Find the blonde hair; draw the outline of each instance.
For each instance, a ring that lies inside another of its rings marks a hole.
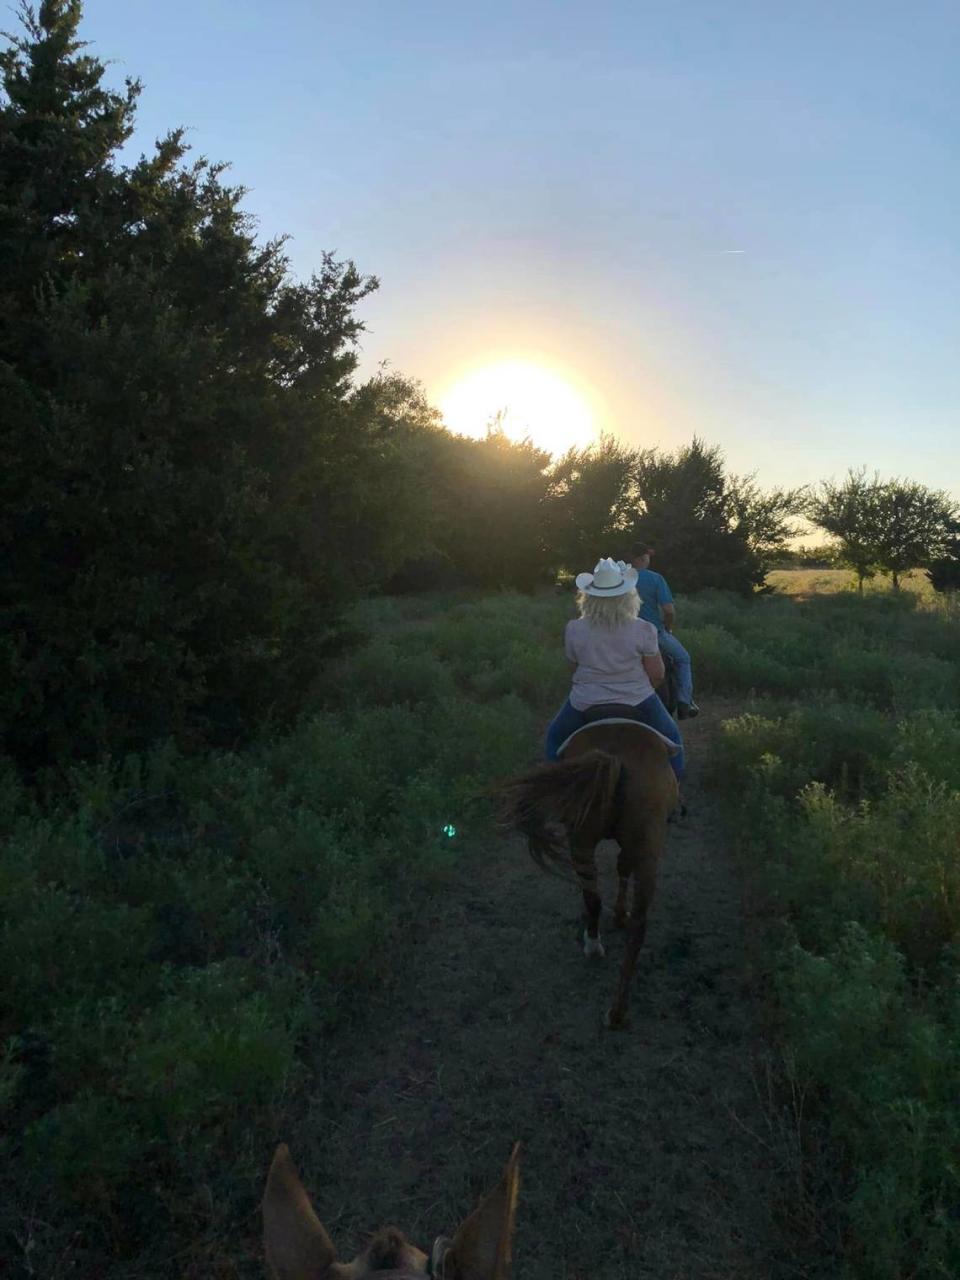
[[[613,630],[637,617],[640,609],[640,599],[635,588],[614,597],[599,597],[579,591],[577,595],[577,606],[581,616],[587,619],[592,625]]]

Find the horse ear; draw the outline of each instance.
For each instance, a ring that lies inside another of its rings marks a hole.
[[[335,1258],[335,1251],[325,1230],[316,1215],[300,1180],[286,1144],[277,1147],[269,1172],[262,1205],[265,1248],[268,1265],[275,1280],[322,1280]]]
[[[511,1245],[519,1183],[519,1166],[520,1144],[516,1143],[501,1180],[484,1198],[477,1209],[458,1228],[444,1266],[444,1273],[460,1280],[508,1280],[511,1264]]]

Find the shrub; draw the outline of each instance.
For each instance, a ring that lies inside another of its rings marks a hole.
[[[906,1275],[929,1277],[955,1274],[960,1260],[960,1229],[955,1212],[960,1186],[956,1163],[960,1152],[960,1130],[954,1096],[960,1059],[956,1000],[943,1018],[913,997],[897,947],[882,937],[852,922],[824,956],[795,947],[784,958],[780,989],[798,1085],[826,1096],[831,1130],[836,1141],[850,1154],[854,1184],[846,1207],[850,1226],[849,1259],[857,1275],[897,1280]]]
[[[0,769],[0,803],[8,837],[0,853],[0,962],[6,979],[0,1013],[0,1109],[9,1138],[0,1139],[0,1230],[15,1229],[18,1214],[46,1209],[30,1263],[42,1269],[68,1247],[86,1272],[118,1277],[154,1241],[184,1258],[214,1229],[225,1257],[260,1169],[263,1145],[304,1080],[303,1050],[382,965],[383,941],[425,878],[441,873],[487,821],[476,794],[537,752],[542,719],[563,687],[562,606],[507,596],[503,600],[367,607],[373,639],[338,660],[326,707],[310,709],[295,730],[236,751],[187,757],[168,741],[152,752],[70,768],[60,793],[40,809],[11,772]],[[216,1204],[195,1194],[202,1185],[219,1187]]]
[[[960,1075],[960,1004],[956,997],[960,940],[960,724],[950,707],[957,690],[956,620],[922,601],[849,596],[795,603],[776,617],[764,606],[748,618],[724,608],[724,625],[741,643],[807,668],[803,701],[773,700],[725,725],[714,769],[738,845],[761,889],[783,1029],[785,1057],[796,1087],[818,1111],[846,1162],[838,1191],[847,1217],[846,1259],[850,1274],[869,1280],[933,1280],[960,1268],[960,1222],[954,1210],[960,1196],[960,1133],[955,1084]],[[772,631],[782,625],[805,639],[778,644]]]

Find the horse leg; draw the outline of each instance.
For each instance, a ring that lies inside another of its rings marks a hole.
[[[639,953],[645,939],[647,912],[653,898],[656,884],[657,857],[646,849],[634,872],[634,888],[633,907],[615,1002],[608,1015],[607,1024],[611,1029],[619,1029],[626,1025],[630,989]]]
[[[575,843],[571,846],[573,866],[581,886],[585,912],[585,927],[583,937],[583,947],[585,956],[601,956],[605,954],[599,931],[601,900],[598,890],[595,856],[595,846]]]
[[[632,870],[632,861],[621,847],[618,856],[617,864],[618,880],[618,889],[613,918],[614,927],[621,929],[625,928],[628,920],[627,903],[627,895],[629,880]]]

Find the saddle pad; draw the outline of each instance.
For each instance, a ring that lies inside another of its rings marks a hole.
[[[668,755],[675,755],[679,753],[680,747],[666,736],[650,726],[636,720],[620,717],[610,717],[589,723],[574,731],[561,745],[558,749],[558,757],[562,755],[564,751],[571,741],[580,734],[598,727],[608,725],[629,725],[654,735],[667,747]]]

